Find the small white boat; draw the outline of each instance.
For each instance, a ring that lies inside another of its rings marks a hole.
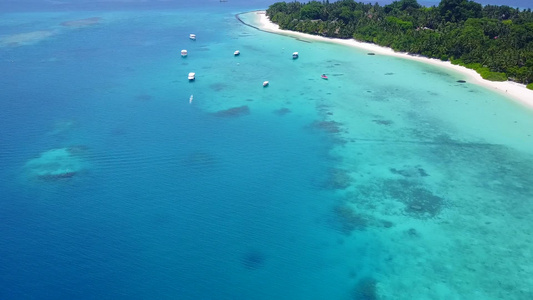
[[[292,55],[293,60],[294,59],[297,59],[299,57],[299,53],[298,52],[294,52]]]
[[[238,50],[237,50],[234,52],[234,56],[236,56],[240,55],[240,51]]]
[[[269,81],[264,81],[263,83],[263,87],[267,87],[269,85]]]
[[[196,80],[195,79],[195,74],[194,72],[190,72],[188,75],[189,82],[190,81]]]
[[[191,40],[196,40],[196,35],[194,34],[190,34],[189,36]]]
[[[192,103],[193,99],[193,95],[191,95],[189,101],[190,105]]]
[[[183,49],[185,50],[181,50],[181,55],[182,57],[186,57],[188,54],[187,50]]]

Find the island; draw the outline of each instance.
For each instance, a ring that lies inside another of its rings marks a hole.
[[[512,8],[508,6],[484,5],[466,0],[442,0],[438,6],[426,7],[422,6],[415,0],[400,0],[388,5],[367,4],[350,0],[342,0],[331,3],[327,0],[322,2],[312,1],[307,3],[293,2],[278,2],[271,5],[266,11],[266,16],[281,29],[295,31],[329,38],[352,39],[390,48],[397,51],[446,61],[472,69],[479,73],[483,79],[494,81],[512,81],[526,85],[528,89],[533,89],[533,14],[531,9]]]

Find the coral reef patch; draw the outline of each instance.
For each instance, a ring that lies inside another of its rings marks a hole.
[[[347,235],[351,234],[353,230],[364,230],[368,226],[368,222],[367,218],[363,215],[356,212],[354,210],[351,206],[347,205],[339,205],[334,207],[334,212],[337,217],[338,222],[340,226],[340,231]]]
[[[190,153],[182,160],[182,164],[190,168],[201,168],[212,167],[217,164],[217,160],[210,154],[205,152],[199,151],[195,151]]]
[[[88,18],[76,20],[66,21],[61,23],[60,25],[67,27],[82,27],[87,26],[94,25],[99,23],[101,19],[100,17],[90,17],[92,18]]]
[[[248,115],[250,114],[250,110],[248,106],[246,105],[242,105],[244,106],[235,107],[224,110],[220,110],[211,114],[214,115],[212,116],[230,118],[243,116]]]
[[[140,94],[138,95],[134,98],[138,101],[144,102],[152,100],[153,97],[151,95],[145,94]]]
[[[378,204],[388,206],[387,215],[403,214],[418,219],[428,219],[437,216],[443,209],[448,202],[445,198],[435,194],[427,188],[420,182],[420,178],[403,177],[399,179],[380,179],[361,185],[355,186],[354,192],[348,194],[349,202],[367,210],[375,210]],[[386,227],[382,220],[367,219],[374,225]],[[415,175],[419,177],[417,169]]]
[[[391,173],[400,175],[404,177],[412,178],[417,177],[426,177],[430,175],[424,170],[424,169],[419,166],[414,166],[416,167],[408,167],[404,169],[400,169],[392,168],[389,169]]]
[[[389,120],[383,120],[375,119],[371,121],[377,124],[382,125],[389,126],[393,124],[393,121]]]
[[[312,123],[312,127],[318,129],[319,129],[327,133],[337,133],[341,132],[341,123],[334,121],[316,121]]]
[[[327,174],[327,178],[323,184],[324,189],[345,189],[351,185],[352,179],[347,170],[338,168],[330,168]]]
[[[249,251],[245,253],[241,259],[241,262],[244,267],[248,269],[254,270],[259,268],[262,267],[265,261],[265,256],[263,252],[256,250],[249,250]]]
[[[41,41],[45,39],[54,35],[54,32],[50,31],[40,30],[42,31],[36,31],[24,33],[14,34],[10,35],[0,38],[0,47],[13,47],[33,44]]]
[[[28,172],[29,176],[38,179],[50,181],[59,180],[73,177],[74,176],[84,169],[84,164],[81,158],[79,157],[80,151],[85,151],[83,145],[70,148],[64,148],[52,149],[40,154],[39,157],[30,160],[25,164],[25,168]]]
[[[441,211],[444,204],[444,199],[434,194],[430,191],[412,182],[405,180],[397,180],[395,181],[389,180],[384,183],[385,191],[390,197],[399,201],[405,204],[405,212],[412,216],[419,218],[423,218],[434,217]]]
[[[221,91],[229,87],[228,86],[226,83],[218,82],[219,83],[214,83],[209,85],[209,88],[213,90],[214,91]]]
[[[275,110],[274,113],[280,116],[283,116],[291,112],[291,110],[287,108],[280,108],[282,109]]]
[[[374,279],[370,277],[364,277],[357,282],[353,290],[352,297],[353,300],[374,300],[378,299],[377,291],[376,287],[377,281]]]

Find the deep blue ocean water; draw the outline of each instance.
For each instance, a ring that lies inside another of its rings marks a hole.
[[[332,263],[328,261],[331,244],[337,245],[336,224],[329,208],[335,200],[322,186],[324,170],[328,167],[328,138],[309,128],[317,113],[282,116],[273,112],[252,108],[249,116],[215,115],[205,109],[211,103],[228,101],[227,96],[244,106],[263,99],[257,93],[265,92],[258,81],[250,93],[237,88],[249,85],[240,73],[227,76],[216,69],[236,65],[229,42],[236,43],[229,33],[237,28],[249,35],[251,30],[235,20],[232,9],[216,7],[208,9],[189,8],[183,11],[127,11],[12,14],[2,26],[4,33],[51,31],[51,36],[24,44],[3,45],[1,69],[10,74],[2,80],[2,174],[0,299],[290,299],[347,292],[334,286],[347,284],[348,276],[328,278]],[[87,18],[102,17],[101,25],[69,28],[59,25],[65,21]],[[29,161],[55,149],[68,149],[69,156],[27,165]],[[72,178],[43,178],[39,172],[60,172],[64,166],[77,172]],[[193,64],[198,74],[197,82],[189,83],[185,77]],[[185,60],[178,55],[181,48],[188,48],[191,54]],[[187,37],[192,29],[200,38],[194,43]],[[318,281],[328,283],[327,287],[314,287]],[[196,97],[189,103],[191,93]]]
[[[146,5],[131,7],[107,3],[98,10],[72,9],[4,13],[0,23],[0,90],[0,193],[0,299],[465,299],[529,299],[533,293],[529,223],[532,212],[532,111],[478,86],[456,84],[461,75],[397,58],[372,57],[359,50],[274,35],[243,25],[234,14],[266,7],[267,3],[229,2],[180,3],[172,9]],[[93,24],[65,23],[95,17]],[[197,72],[196,82],[187,82],[187,73]],[[301,51],[299,60],[291,60],[292,51]],[[331,76],[327,82],[318,77],[325,71]],[[188,49],[188,57],[180,58],[179,50]],[[196,33],[197,41],[189,40],[189,33]],[[265,80],[272,82],[266,89],[260,84]],[[239,48],[241,56],[232,55]]]

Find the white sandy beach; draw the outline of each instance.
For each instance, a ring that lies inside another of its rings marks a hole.
[[[497,82],[485,80],[475,71],[462,66],[454,65],[450,62],[420,56],[410,55],[406,53],[396,52],[390,48],[384,47],[374,44],[357,41],[353,39],[344,39],[330,38],[286,30],[279,29],[278,25],[271,22],[263,10],[257,12],[259,28],[265,31],[314,40],[335,43],[363,49],[377,54],[393,56],[422,62],[450,69],[464,74],[467,78],[469,82],[480,85],[497,92],[520,103],[533,110],[533,90],[527,89],[525,85],[510,81],[502,82]]]

